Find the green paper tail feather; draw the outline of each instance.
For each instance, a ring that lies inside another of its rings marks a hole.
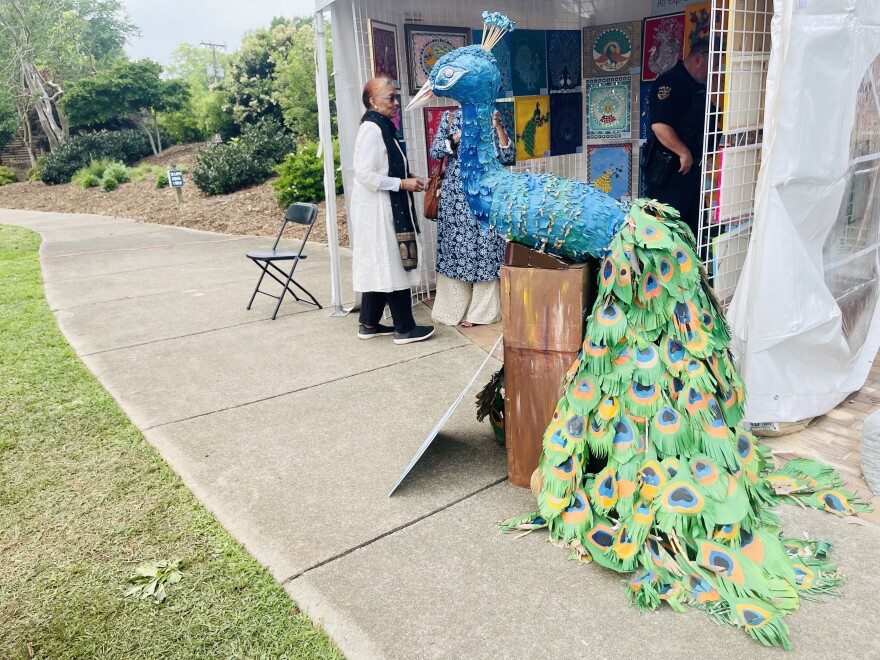
[[[537,512],[501,523],[505,532],[547,527],[552,542],[571,551],[570,557],[629,574],[640,564],[641,570],[627,580],[627,596],[638,609],[655,609],[664,601],[678,611],[689,603],[728,624],[741,627],[762,644],[791,648],[783,616],[797,607],[799,600],[834,593],[842,579],[828,559],[828,544],[779,539],[779,520],[768,505],[791,499],[844,516],[866,508],[843,488],[835,471],[810,461],[793,461],[768,473],[769,453],[739,426],[746,396],[728,350],[730,331],[695,252],[693,236],[670,206],[638,199],[608,248],[598,279],[599,296],[589,318],[581,354],[567,373],[562,396],[543,439]]]

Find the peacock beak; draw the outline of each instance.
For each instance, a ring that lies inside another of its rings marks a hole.
[[[427,104],[431,99],[436,98],[429,83],[426,82],[415,97],[408,104],[405,109],[408,111],[415,108],[421,107]]]

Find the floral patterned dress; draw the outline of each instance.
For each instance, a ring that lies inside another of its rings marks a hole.
[[[451,117],[449,112],[444,113],[430,150],[431,156],[436,159],[447,157],[446,173],[442,184],[438,211],[436,271],[450,278],[467,282],[485,282],[497,279],[504,255],[505,239],[494,231],[481,229],[469,206],[462,188],[461,170],[457,153],[448,153],[445,140],[462,129],[462,116],[460,108]],[[497,132],[492,131],[497,153],[503,157],[511,157],[515,147],[513,139],[504,150],[498,144]]]

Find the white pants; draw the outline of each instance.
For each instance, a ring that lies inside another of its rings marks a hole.
[[[441,324],[456,325],[464,321],[474,324],[485,325],[497,322],[501,316],[500,293],[499,280],[472,283],[453,279],[437,273],[436,296],[432,312],[432,319]]]

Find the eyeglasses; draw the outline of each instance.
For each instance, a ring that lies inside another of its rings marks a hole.
[[[391,95],[379,98],[389,101],[393,103],[395,102],[400,103],[401,101],[401,96],[398,94],[391,94]]]

